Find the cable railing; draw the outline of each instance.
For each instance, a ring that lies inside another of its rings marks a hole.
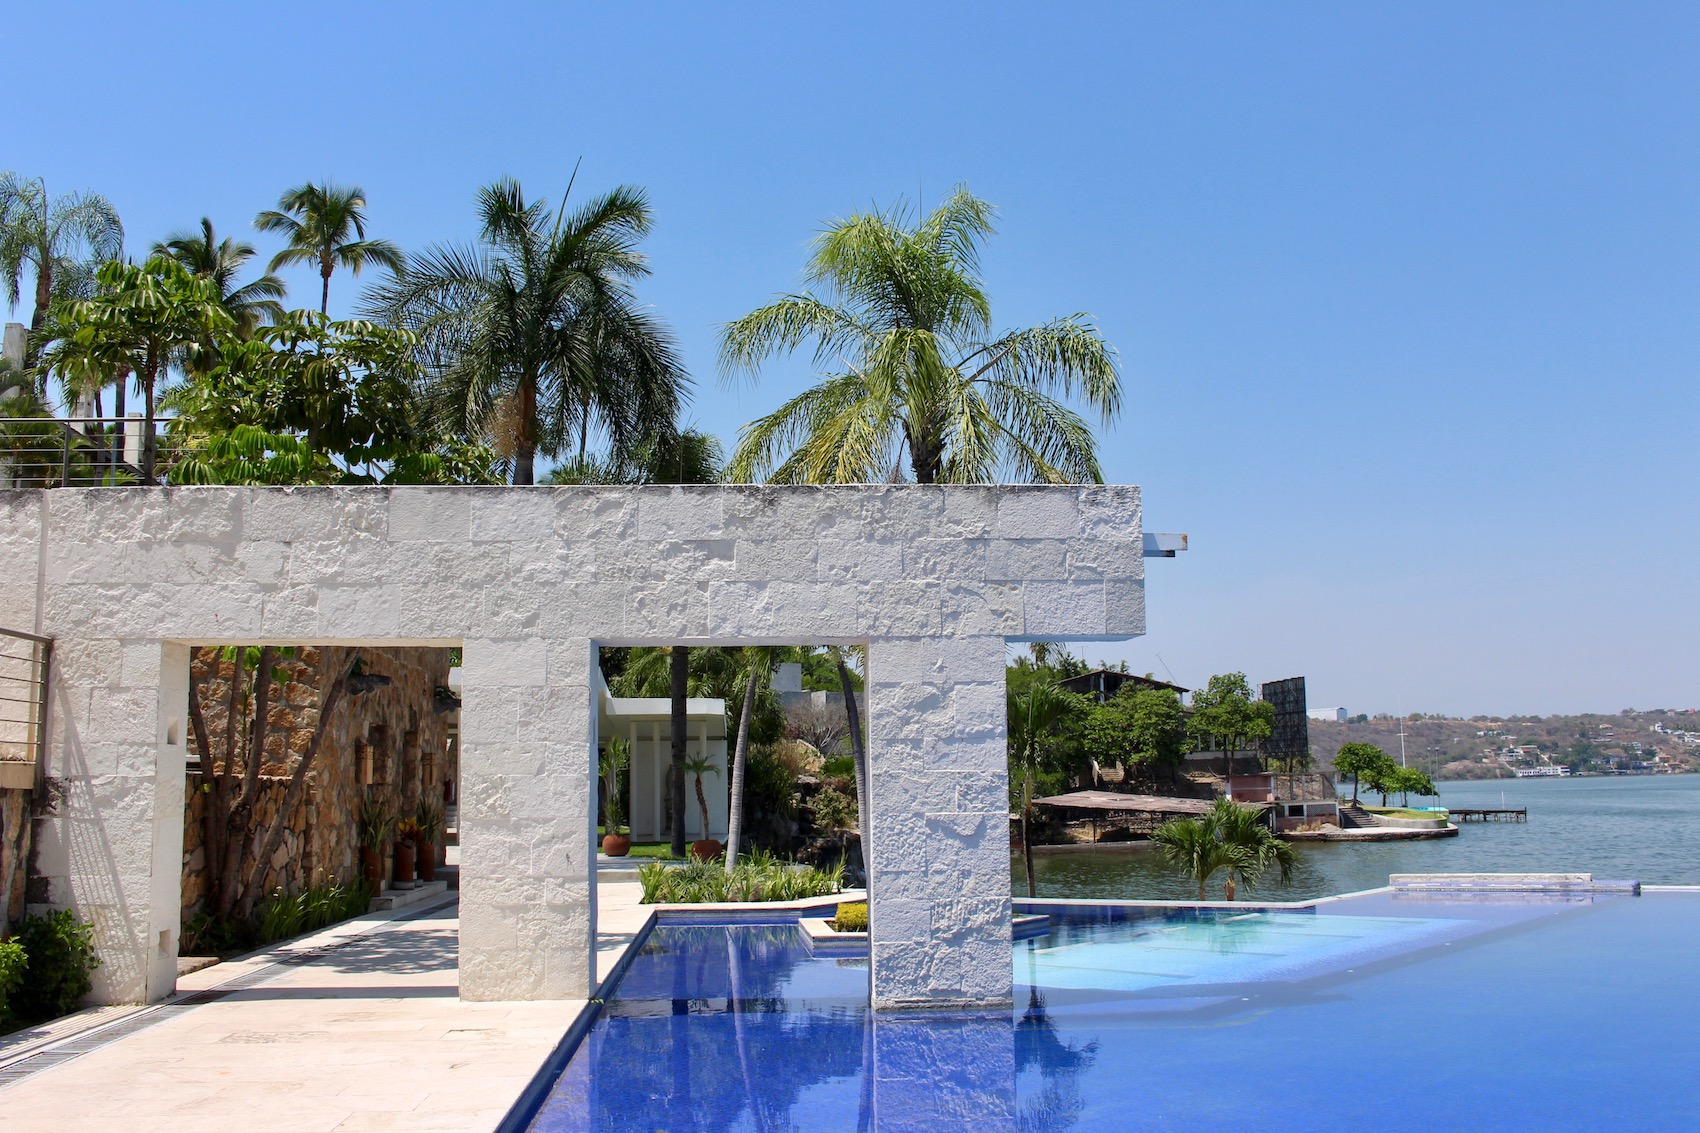
[[[169,482],[171,467],[184,455],[183,439],[165,429],[165,419],[155,419],[151,432],[141,415],[121,417],[31,418],[0,418],[0,487],[35,488],[118,486]]]
[[[0,628],[0,788],[21,789],[34,787],[38,783],[47,737],[48,679],[52,647],[52,639],[25,632]]]

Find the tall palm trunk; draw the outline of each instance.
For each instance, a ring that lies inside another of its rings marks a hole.
[[[686,851],[685,814],[686,711],[689,664],[689,652],[686,646],[674,645],[670,655],[670,719],[671,745],[670,794],[672,802],[671,825],[671,855],[676,858],[684,858]]]
[[[729,875],[733,870],[739,853],[742,833],[744,787],[748,756],[748,741],[759,672],[757,667],[752,665],[746,683],[744,698],[739,715],[739,723],[733,754],[729,807],[729,815],[725,869]]]
[[[144,399],[144,431],[141,442],[143,482],[150,485],[154,483],[155,455],[154,425],[155,421],[155,388],[161,360],[157,357],[156,348],[150,344],[146,359],[145,372],[141,375]]]
[[[850,734],[857,794],[858,818],[864,873],[871,874],[871,861],[869,832],[871,821],[869,776],[864,738],[854,689],[842,649],[835,647],[833,653],[845,703]]]
[[[516,394],[518,401],[518,419],[516,423],[514,440],[515,454],[514,484],[527,486],[535,484],[536,425],[538,393],[535,375],[528,375],[520,381]]]
[[[1032,844],[1030,834],[1031,794],[1031,774],[1024,765],[1023,772],[1021,826],[1026,884],[1029,898],[1037,898]]]
[[[328,289],[334,266],[328,254],[321,257],[320,273],[321,277],[321,315],[328,317]]]

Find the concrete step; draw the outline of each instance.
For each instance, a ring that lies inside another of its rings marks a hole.
[[[390,889],[371,899],[368,911],[382,911],[402,908],[441,898],[450,888],[447,880],[440,878],[432,882],[419,883],[412,889]]]

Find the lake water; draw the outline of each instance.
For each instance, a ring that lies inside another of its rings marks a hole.
[[[1456,838],[1409,842],[1294,844],[1299,860],[1289,887],[1267,878],[1255,894],[1271,899],[1300,900],[1384,886],[1392,872],[1589,872],[1601,879],[1628,879],[1650,884],[1700,884],[1700,775],[1559,779],[1522,779],[1439,783],[1440,798],[1411,802],[1458,807],[1528,807],[1528,823],[1467,823]],[[1129,900],[1194,899],[1194,886],[1176,876],[1147,844],[1127,851],[1050,852],[1034,855],[1039,896]],[[1012,854],[1012,893],[1026,893],[1020,853]],[[1219,885],[1209,895],[1220,900]]]

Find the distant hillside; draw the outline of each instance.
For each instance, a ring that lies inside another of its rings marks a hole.
[[[1643,765],[1668,766],[1680,771],[1700,771],[1700,713],[1689,711],[1645,711],[1609,715],[1593,714],[1539,717],[1479,717],[1464,719],[1419,715],[1405,719],[1405,746],[1408,760],[1437,779],[1468,779],[1512,777],[1505,764],[1562,763],[1577,771],[1599,771]],[[1345,723],[1310,721],[1311,752],[1319,765],[1328,766],[1341,745],[1349,741],[1374,743],[1398,758],[1400,719],[1378,715],[1372,718],[1356,717]]]

